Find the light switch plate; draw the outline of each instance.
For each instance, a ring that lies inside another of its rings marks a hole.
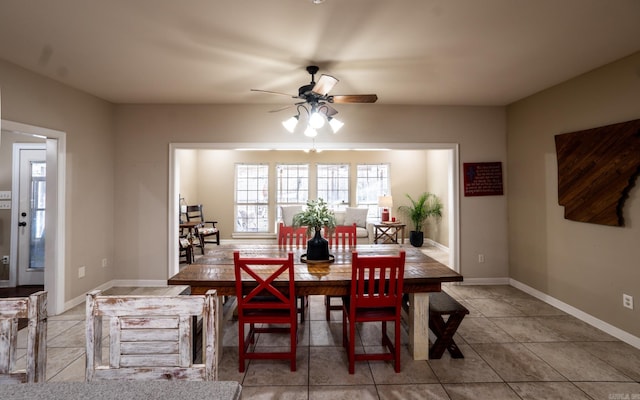
[[[11,201],[9,200],[0,200],[0,209],[11,209]]]
[[[11,199],[11,191],[0,191],[0,200],[4,200]]]

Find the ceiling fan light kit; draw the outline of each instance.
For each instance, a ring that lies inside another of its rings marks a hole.
[[[302,101],[294,104],[297,110],[297,115],[293,116],[282,122],[282,124],[288,132],[293,133],[299,121],[301,113],[301,109],[307,113],[307,126],[304,132],[306,136],[314,138],[318,134],[317,130],[323,127],[326,121],[334,134],[345,125],[333,116],[339,112],[330,105],[332,103],[375,103],[377,100],[377,95],[373,94],[357,95],[330,95],[328,94],[339,81],[338,79],[330,75],[322,74],[317,83],[315,80],[315,74],[319,71],[319,66],[309,66],[305,68],[311,76],[311,80],[310,84],[301,86],[298,91],[298,95],[289,97],[296,99],[301,99]],[[290,96],[285,93],[256,89],[250,89],[253,91]],[[270,112],[275,112],[290,108],[292,106],[287,106]]]

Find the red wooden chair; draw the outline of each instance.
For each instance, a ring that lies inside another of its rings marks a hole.
[[[400,327],[404,269],[405,259],[405,251],[401,250],[399,256],[374,256],[360,257],[354,250],[352,258],[352,278],[350,296],[343,298],[343,345],[347,348],[349,364],[349,373],[354,374],[354,361],[369,360],[394,360],[395,372],[400,372]],[[355,323],[377,322],[382,322],[382,344],[390,351],[382,353],[355,353]],[[395,325],[394,336],[394,344],[387,335],[387,323],[392,321]]]
[[[245,359],[289,359],[291,371],[296,371],[297,319],[297,312],[295,292],[293,253],[289,253],[287,258],[246,258],[240,257],[239,251],[234,251],[234,258],[236,285],[236,295],[238,304],[239,350],[239,372],[245,372]],[[286,352],[259,352],[249,349],[255,341],[255,333],[290,333],[290,350]],[[286,287],[274,286],[274,281],[283,280],[287,280]],[[245,324],[249,324],[249,330],[245,337]],[[277,326],[268,326],[273,324],[288,325],[287,327]]]
[[[341,225],[331,229],[325,227],[324,231],[325,237],[328,241],[330,247],[344,247],[355,248],[357,239],[356,232],[356,223],[352,225]],[[330,321],[330,315],[331,311],[337,311],[342,310],[342,305],[336,305],[331,303],[331,299],[340,299],[342,296],[331,296],[327,295],[325,298],[325,316],[327,321]]]
[[[301,227],[285,226],[283,222],[280,222],[278,229],[278,246],[289,249],[296,247],[297,248],[306,248],[308,238],[307,235],[307,227]],[[298,307],[298,312],[300,315],[300,322],[304,322],[306,311],[308,308],[308,296],[298,296],[300,303]]]
[[[307,241],[307,227],[301,227],[295,228],[292,226],[285,226],[284,223],[280,222],[278,232],[278,245],[286,247],[306,247]]]

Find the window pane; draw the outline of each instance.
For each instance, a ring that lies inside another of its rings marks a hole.
[[[309,196],[309,164],[276,164],[277,179],[276,188],[277,192],[276,205],[276,219],[281,220],[281,214],[280,205],[305,205]]]
[[[357,165],[356,192],[356,196],[357,206],[367,205],[369,209],[369,217],[378,216],[378,208],[377,204],[379,196],[387,195],[390,193],[389,172],[389,164],[362,164]]]
[[[318,198],[323,198],[333,209],[341,209],[345,207],[349,204],[349,164],[318,164],[317,169],[317,184]]]
[[[269,169],[267,164],[236,164],[236,168],[235,213],[236,217],[235,230],[238,232],[267,232],[269,216],[268,212],[269,192]]]

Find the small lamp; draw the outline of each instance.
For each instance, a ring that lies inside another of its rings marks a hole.
[[[381,220],[382,222],[386,222],[390,220],[390,209],[391,209],[393,205],[392,196],[379,196],[378,199],[378,206],[382,208]]]

